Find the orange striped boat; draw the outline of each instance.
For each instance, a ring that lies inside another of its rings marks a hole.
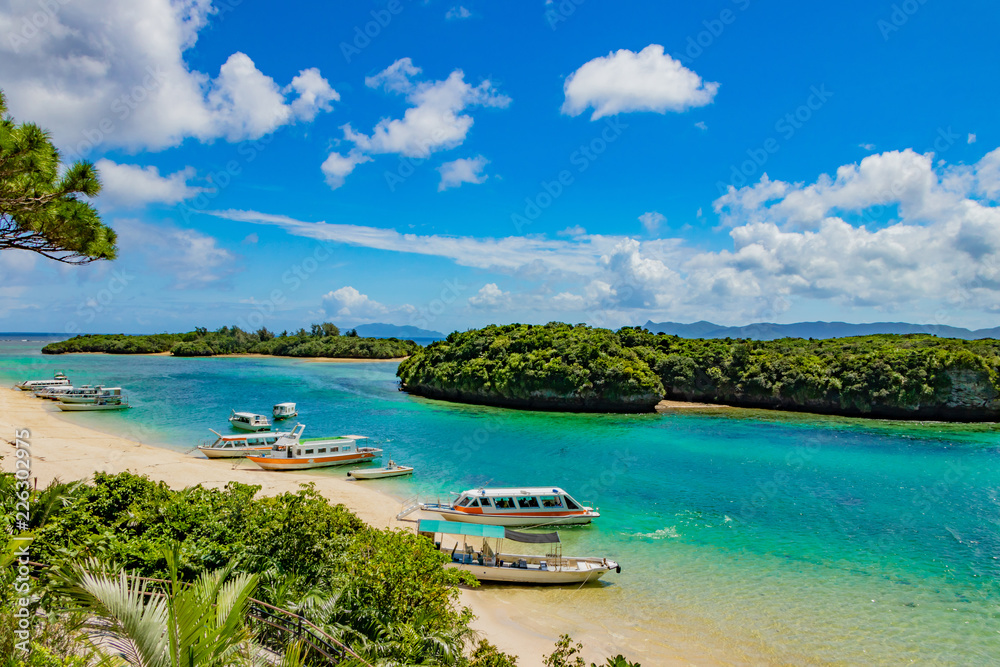
[[[347,435],[328,439],[313,439],[301,440],[293,444],[286,444],[280,441],[273,446],[271,450],[261,455],[248,455],[246,458],[266,470],[300,470],[364,462],[382,457],[382,449],[358,444],[367,440],[367,436]]]
[[[438,514],[450,521],[503,526],[566,525],[588,524],[600,515],[596,509],[578,502],[562,489],[557,487],[524,487],[520,488],[484,488],[468,490],[460,493],[455,501],[447,504],[437,503],[419,503],[418,508],[423,511]]]

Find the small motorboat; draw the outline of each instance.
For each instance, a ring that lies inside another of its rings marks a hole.
[[[357,479],[373,479],[408,475],[413,473],[413,467],[400,465],[390,459],[386,467],[354,470],[347,472],[347,476]]]
[[[56,372],[51,380],[29,380],[16,384],[15,387],[23,391],[31,391],[33,392],[46,387],[69,386],[71,383],[67,376],[61,372]]]
[[[268,431],[271,427],[271,423],[266,416],[247,412],[237,412],[233,410],[229,419],[232,426],[237,429],[254,432],[259,431]]]
[[[61,402],[57,403],[57,407],[63,411],[90,411],[121,410],[131,408],[125,396],[109,396],[98,398],[92,403],[65,403]]]
[[[272,412],[273,418],[275,421],[294,417],[298,415],[297,408],[295,403],[279,403],[274,406]]]
[[[99,386],[89,390],[77,392],[75,390],[56,397],[60,402],[74,404],[79,404],[96,403],[99,399],[123,395],[121,387],[105,388]]]
[[[499,526],[421,519],[418,524],[417,533],[433,541],[436,547],[448,556],[450,561],[444,566],[468,571],[481,581],[514,584],[582,585],[589,582],[594,582],[610,571],[621,572],[621,567],[616,561],[601,557],[575,557],[563,556],[558,533],[526,533]],[[525,544],[546,545],[546,555],[538,555],[502,552],[504,540]],[[477,548],[466,541],[470,536],[481,546]]]
[[[575,499],[559,487],[522,487],[518,488],[490,488],[470,489],[457,494],[457,498],[451,503],[433,502],[419,502],[401,513],[398,519],[417,509],[438,514],[448,521],[505,526],[534,526],[577,525],[588,524],[601,515],[596,509]]]
[[[200,445],[196,448],[209,459],[225,458],[244,458],[252,454],[261,454],[271,450],[276,443],[281,443],[286,445],[298,443],[305,425],[299,424],[292,431],[284,432],[271,432],[242,435],[223,435],[211,429],[219,438],[212,443]]]
[[[245,457],[266,470],[300,470],[365,462],[382,456],[382,449],[358,444],[367,441],[367,437],[359,435],[345,435],[332,438],[323,438],[300,440],[292,445],[280,441],[274,444],[271,450],[258,455],[250,454]]]

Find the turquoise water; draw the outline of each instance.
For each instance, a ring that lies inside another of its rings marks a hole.
[[[379,487],[401,498],[489,485],[558,485],[598,506],[604,516],[591,527],[563,530],[565,553],[608,556],[622,563],[623,571],[582,592],[539,592],[538,597],[591,607],[596,617],[614,618],[623,630],[670,634],[718,661],[735,663],[854,664],[1000,664],[1000,430],[996,426],[893,423],[750,411],[656,415],[568,415],[512,411],[423,400],[397,391],[393,363],[318,363],[284,359],[175,359],[170,357],[85,355],[41,356],[38,342],[0,342],[0,381],[6,384],[63,370],[76,382],[126,386],[131,392],[133,411],[65,416],[82,424],[183,451],[212,438],[208,426],[223,432],[231,408],[268,413],[274,402],[297,401],[307,436],[353,433],[369,434],[393,457],[418,469],[413,479],[380,480]]]

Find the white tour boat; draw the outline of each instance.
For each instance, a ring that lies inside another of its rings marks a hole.
[[[622,572],[620,565],[611,559],[595,557],[568,557],[562,555],[558,533],[525,533],[494,525],[476,525],[447,521],[420,520],[416,532],[431,539],[439,549],[450,556],[451,562],[444,566],[468,571],[481,581],[521,584],[572,584],[579,585],[597,580],[610,571]],[[514,554],[502,552],[504,539],[520,543],[549,545],[545,555]],[[468,537],[477,538],[480,548],[468,544]],[[460,535],[462,543],[457,542]]]
[[[72,385],[64,385],[62,386],[49,386],[34,390],[33,395],[37,398],[56,400],[76,390]]]
[[[279,403],[274,406],[272,412],[273,418],[275,421],[294,417],[298,415],[297,408],[295,403]]]
[[[402,512],[401,517],[417,509],[438,514],[450,521],[503,526],[538,526],[587,524],[601,515],[595,509],[578,502],[562,489],[557,487],[523,487],[519,488],[484,488],[467,490],[458,494],[456,500],[450,503],[429,503],[420,502]]]
[[[224,435],[211,431],[218,436],[217,440],[210,444],[200,445],[196,448],[211,459],[222,458],[242,458],[252,454],[262,454],[272,449],[274,445],[280,442],[284,444],[293,444],[298,441],[305,426],[300,424],[289,432],[272,432],[247,435]]]
[[[93,403],[65,403],[61,402],[57,403],[57,407],[61,410],[66,411],[92,411],[121,410],[131,408],[125,396],[109,396],[99,398]]]
[[[233,410],[229,419],[231,425],[235,428],[247,431],[266,431],[271,429],[271,423],[266,416],[247,412],[237,412]]]
[[[396,464],[391,458],[387,466],[379,468],[374,468],[353,470],[347,472],[347,476],[359,479],[375,479],[379,478],[409,475],[413,473],[413,467]]]
[[[82,404],[95,403],[102,398],[114,397],[118,397],[122,396],[122,389],[119,387],[108,388],[98,387],[77,393],[75,390],[56,397],[60,402],[72,404]]]
[[[270,451],[258,456],[251,454],[247,458],[266,470],[299,470],[341,465],[369,461],[382,456],[382,449],[360,445],[357,441],[366,441],[368,437],[357,435],[346,435],[328,439],[312,439],[300,440],[292,446],[276,442]]]
[[[71,386],[54,387],[50,387],[35,391],[34,396],[41,398],[47,398],[59,400],[67,396],[92,395],[102,386],[84,385],[78,387],[70,385]]]
[[[39,389],[47,387],[68,386],[71,384],[67,376],[60,372],[56,372],[51,380],[30,380],[24,381],[14,386],[23,391],[35,391]]]

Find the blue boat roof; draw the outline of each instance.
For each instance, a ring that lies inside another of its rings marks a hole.
[[[418,523],[418,532],[426,532],[494,538],[505,538],[505,528],[501,526],[456,522],[440,520],[422,520]]]

